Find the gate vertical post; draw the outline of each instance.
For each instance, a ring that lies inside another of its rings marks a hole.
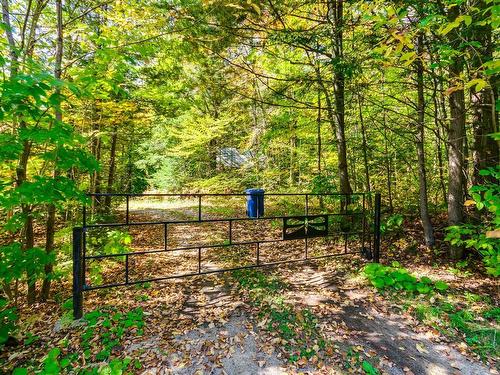
[[[80,319],[83,315],[83,276],[82,272],[83,268],[82,257],[82,249],[83,231],[82,227],[73,227],[73,239],[72,237],[73,244],[73,313],[74,319]]]
[[[373,257],[373,261],[377,263],[379,262],[380,254],[381,234],[380,230],[381,222],[381,196],[380,192],[375,194],[374,227],[374,238]]]

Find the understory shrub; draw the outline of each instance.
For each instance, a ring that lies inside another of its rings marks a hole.
[[[472,199],[465,202],[465,206],[475,206],[482,215],[481,220],[479,224],[470,223],[448,227],[445,240],[454,246],[461,246],[475,251],[481,255],[487,273],[495,277],[500,276],[500,240],[491,234],[500,229],[500,166],[479,171],[482,176],[488,177],[493,181],[480,185],[473,186],[470,190]]]
[[[130,374],[142,367],[139,360],[128,357],[122,358],[120,354],[125,341],[132,336],[142,336],[144,328],[144,315],[142,309],[137,308],[127,312],[121,312],[111,308],[106,308],[102,310],[95,310],[85,314],[82,320],[83,325],[77,326],[73,336],[79,336],[79,340],[69,341],[67,338],[61,341],[59,347],[51,348],[43,360],[32,367],[17,367],[12,374],[21,375],[32,373],[47,375],[55,375],[63,373],[69,373],[91,375],[113,375]],[[63,308],[69,308],[63,304]]]
[[[371,263],[365,266],[363,273],[372,284],[374,286],[380,291],[387,290],[406,291],[412,293],[428,294],[434,291],[444,291],[448,289],[448,285],[442,281],[433,282],[430,278],[426,277],[418,278],[410,274],[408,270],[400,266],[399,262],[393,262],[391,266],[387,266],[377,263]]]

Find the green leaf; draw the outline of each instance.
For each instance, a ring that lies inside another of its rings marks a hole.
[[[384,279],[385,278],[377,277],[372,280],[371,281],[374,286],[379,289],[381,289],[385,286]]]
[[[429,277],[423,276],[425,277],[422,277],[420,281],[425,284],[431,284],[432,282],[432,281]]]
[[[369,362],[365,360],[363,360],[362,364],[362,368],[365,372],[366,374],[371,375],[378,375],[379,373],[379,371]]]
[[[440,291],[444,291],[448,289],[449,288],[448,284],[442,281],[437,281],[434,285],[436,289]]]
[[[416,286],[417,291],[422,294],[426,294],[430,292],[431,290],[430,286],[426,284],[422,283],[417,283]]]

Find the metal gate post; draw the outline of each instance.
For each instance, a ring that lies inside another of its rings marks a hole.
[[[374,221],[374,238],[373,257],[373,261],[377,263],[379,262],[380,254],[381,234],[380,230],[381,218],[381,196],[380,192],[375,194]]]
[[[80,319],[83,315],[83,277],[82,272],[83,268],[82,257],[82,251],[83,229],[80,227],[74,227],[73,230],[73,298],[73,313],[74,319]]]

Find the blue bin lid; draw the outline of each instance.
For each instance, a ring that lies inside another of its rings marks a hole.
[[[260,188],[249,188],[251,189],[246,189],[245,192],[247,194],[264,194],[265,190]]]

